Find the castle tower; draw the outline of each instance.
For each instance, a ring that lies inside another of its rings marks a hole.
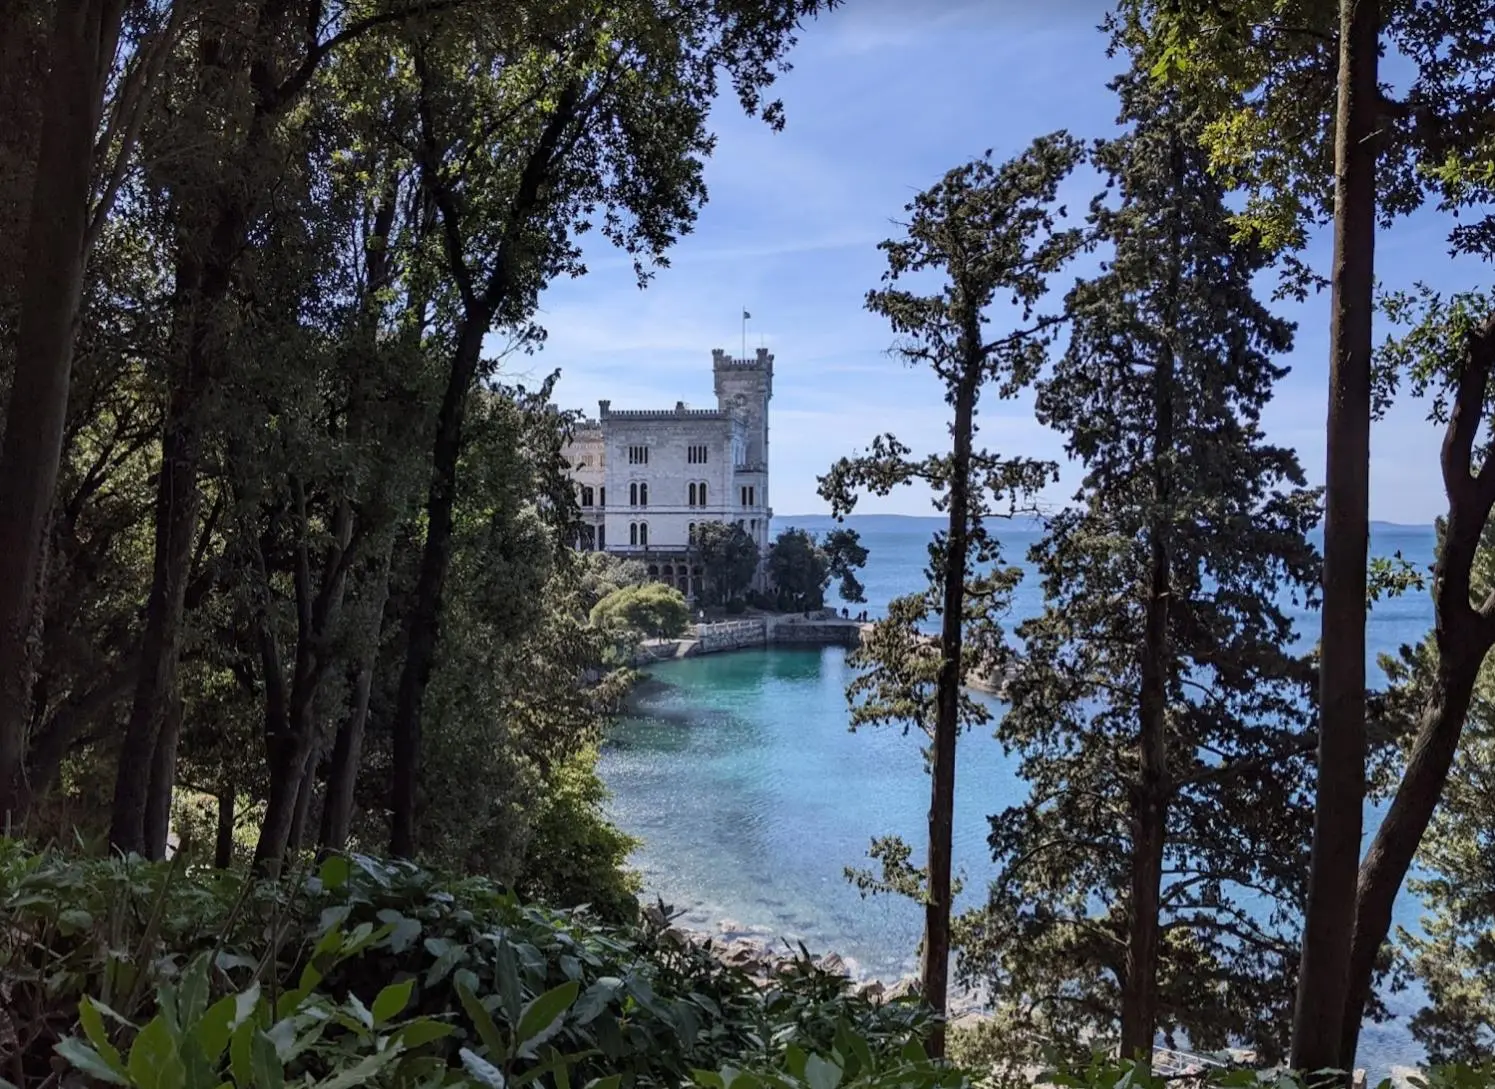
[[[774,356],[765,348],[757,348],[755,357],[747,359],[734,359],[721,349],[713,349],[714,386],[720,410],[746,420],[747,447],[744,463],[766,472],[768,457],[768,404],[771,398]]]

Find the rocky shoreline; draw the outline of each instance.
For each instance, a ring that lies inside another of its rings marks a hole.
[[[766,927],[748,927],[730,919],[721,920],[714,932],[676,925],[660,905],[644,907],[645,918],[651,923],[690,945],[709,946],[722,963],[744,972],[764,988],[802,959],[801,946],[776,936]],[[863,976],[855,960],[833,952],[819,955],[811,953],[811,961],[822,971],[845,978],[851,983],[853,992],[879,1004],[917,996],[918,978],[906,976],[891,982]],[[953,993],[950,997],[950,1020],[952,1024],[963,1024],[982,1019],[985,1010],[977,995],[966,993]]]

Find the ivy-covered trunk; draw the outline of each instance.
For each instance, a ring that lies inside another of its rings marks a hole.
[[[1291,1052],[1292,1067],[1310,1071],[1336,1068],[1340,1062],[1355,911],[1355,885],[1361,842],[1366,757],[1365,634],[1369,521],[1368,502],[1374,266],[1380,12],[1378,0],[1341,0],[1339,77],[1335,151],[1336,169],[1325,494],[1322,626],[1320,657],[1318,779],[1312,852]]]

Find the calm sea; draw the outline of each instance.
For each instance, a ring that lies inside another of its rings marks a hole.
[[[863,865],[870,839],[894,832],[920,849],[924,840],[929,788],[919,751],[922,737],[892,729],[849,731],[845,692],[850,676],[843,651],[784,648],[703,657],[657,665],[628,718],[618,725],[603,753],[602,773],[612,793],[611,810],[620,827],[644,841],[633,860],[650,892],[684,910],[684,924],[712,931],[723,921],[804,942],[814,951],[838,951],[866,976],[891,980],[914,972],[921,922],[918,907],[898,897],[863,898],[844,876],[845,867]],[[1025,789],[999,744],[983,733],[964,734],[958,753],[954,854],[967,905],[980,899],[993,868],[986,850],[987,816],[1021,800]],[[938,520],[870,516],[851,520],[871,554],[864,576],[870,613],[880,617],[890,599],[922,586],[927,544]],[[1369,617],[1368,650],[1373,684],[1384,679],[1374,658],[1424,636],[1432,620],[1427,594],[1415,592],[1376,604]],[[1404,1029],[1394,1024],[1366,1027],[1360,1062],[1374,1071],[1417,1060],[1417,1053]],[[1377,524],[1371,536],[1375,555],[1400,554],[1425,569],[1432,561],[1432,529]],[[1016,524],[1002,533],[1008,562],[1020,563],[1037,533]],[[1036,580],[1026,579],[1015,597],[1014,619],[1033,614],[1042,607]],[[817,532],[832,525],[827,518],[778,519]],[[1397,921],[1415,926],[1418,906],[1404,896]],[[1300,636],[1317,638],[1316,618],[1299,613]],[[1401,994],[1396,1007],[1407,1012],[1416,997]],[[1380,813],[1367,810],[1371,831]]]

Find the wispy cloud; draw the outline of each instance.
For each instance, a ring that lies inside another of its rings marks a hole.
[[[892,234],[905,202],[951,167],[991,147],[999,158],[1018,152],[1035,136],[1064,127],[1085,139],[1111,133],[1116,106],[1104,83],[1118,62],[1105,56],[1105,37],[1095,29],[1108,7],[1104,0],[935,0],[851,0],[806,29],[791,71],[774,91],[785,100],[789,124],[776,134],[725,99],[712,113],[719,146],[704,168],[711,196],[693,232],[681,240],[646,291],[638,291],[628,260],[594,240],[587,250],[588,276],[547,289],[539,318],[551,334],[542,354],[519,364],[538,374],[561,368],[560,401],[593,412],[602,397],[623,408],[713,404],[710,349],[742,347],[741,309],[749,309],[746,349],[764,344],[777,354],[772,429],[773,504],[788,514],[824,510],[814,482],[835,459],[861,449],[878,432],[891,431],[923,453],[947,441],[947,411],[934,380],[887,357],[892,334],[862,303],[885,267],[875,243]],[[1441,507],[1436,428],[1425,420],[1425,406],[1403,402],[1378,424],[1373,437],[1373,515],[1392,521],[1427,522]],[[1327,296],[1284,311],[1300,324],[1292,371],[1263,420],[1271,439],[1296,447],[1311,480],[1323,478]],[[1378,239],[1378,257],[1397,287],[1421,277],[1448,291],[1487,282],[1487,268],[1445,258],[1442,217],[1423,213]],[[982,441],[1007,453],[1063,460],[1062,444],[1021,402],[985,408]],[[864,504],[871,512],[928,513],[928,491],[916,489]],[[1072,211],[1082,213],[1096,180],[1079,174],[1064,189]],[[1079,477],[1072,465],[1044,498],[1051,507],[1065,504]]]

